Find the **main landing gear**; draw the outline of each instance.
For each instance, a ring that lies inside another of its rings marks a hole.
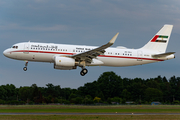
[[[25,67],[22,69],[25,71],[27,71],[28,60],[27,62],[26,60]]]
[[[80,73],[81,76],[83,76],[87,74],[88,72],[89,71],[85,68],[82,68],[81,72]]]

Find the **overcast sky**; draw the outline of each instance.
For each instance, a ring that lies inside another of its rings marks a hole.
[[[13,84],[17,87],[24,86],[30,86],[34,83],[41,87],[47,86],[45,84],[51,83],[55,85],[59,85],[63,88],[67,87],[74,88],[78,88],[88,82],[92,82],[97,79],[103,72],[112,71],[124,78],[124,77],[131,78],[144,78],[144,79],[157,77],[159,75],[164,76],[168,79],[174,75],[180,78],[180,53],[179,45],[180,41],[180,0],[174,0],[130,0],[0,0],[0,62],[0,85]],[[86,67],[89,71],[87,75],[82,77],[80,74],[81,68],[74,70],[57,70],[53,68],[53,64],[46,63],[29,62],[28,69],[25,73],[23,69],[25,62],[10,59],[5,57],[2,52],[6,49],[11,47],[15,43],[31,41],[32,42],[39,42],[68,44],[91,45],[99,46],[106,43],[118,32],[120,33],[113,47],[120,46],[124,46],[128,48],[140,48],[150,40],[160,29],[165,24],[170,24],[174,25],[167,51],[168,52],[176,52],[176,58],[171,60],[144,65],[127,67]]]

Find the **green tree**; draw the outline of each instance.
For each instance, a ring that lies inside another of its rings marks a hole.
[[[115,97],[113,98],[111,98],[111,102],[121,103],[119,104],[121,104],[123,100],[121,99],[123,98]]]
[[[30,101],[31,95],[31,88],[27,86],[23,86],[25,87],[20,87],[19,92],[19,99],[28,103]]]
[[[147,87],[153,88],[160,89],[160,84],[156,81],[153,79],[150,80],[146,83]]]
[[[123,86],[123,82],[120,76],[118,76],[113,72],[105,72],[98,78],[97,83],[98,83],[98,87],[100,90],[98,91],[102,91],[103,95],[104,95],[104,99],[107,100],[109,96],[110,97],[120,96]]]
[[[47,88],[46,89],[46,93],[49,97],[50,94],[53,98],[54,97],[56,96],[55,86],[51,83],[46,84]]]
[[[32,92],[31,96],[31,100],[35,102],[36,103],[42,103],[43,101],[43,97],[39,87],[35,84],[32,84],[31,87],[31,92]]]
[[[61,91],[61,96],[66,100],[68,100],[71,93],[71,88],[62,88]]]
[[[155,88],[148,88],[146,89],[144,95],[145,93],[145,100],[149,102],[156,101],[162,101],[163,97],[163,93],[159,90]]]
[[[7,92],[4,85],[1,85],[0,88],[0,99],[6,100],[7,96],[6,98],[7,95]]]
[[[93,100],[91,96],[90,95],[86,95],[83,100],[82,102],[85,104],[93,104]]]
[[[128,89],[124,89],[122,92],[122,96],[125,101],[130,100],[131,94],[131,93],[126,90]]]
[[[80,89],[81,91],[81,93],[84,93],[80,95],[83,95],[81,96],[89,95],[93,97],[93,98],[97,96],[96,95],[95,93],[96,93],[101,90],[100,89],[98,86],[99,83],[96,81],[95,81],[91,83],[87,83],[83,86],[85,87]],[[83,90],[84,91],[82,91],[82,90]]]

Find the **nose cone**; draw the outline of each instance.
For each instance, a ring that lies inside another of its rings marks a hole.
[[[3,55],[7,57],[8,57],[9,52],[7,51],[9,50],[5,50],[4,52],[3,50]]]

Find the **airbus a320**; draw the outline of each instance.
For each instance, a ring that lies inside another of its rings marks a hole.
[[[3,52],[4,56],[5,56],[12,59],[21,60],[25,61],[25,66],[22,70],[27,71],[27,66],[29,61],[40,62],[45,62],[54,63],[54,69],[66,70],[70,70],[75,69],[80,66],[82,69],[80,73],[82,76],[86,75],[88,71],[85,66],[112,66],[116,67],[129,66],[139,65],[157,62],[163,61],[175,58],[174,52],[166,52],[166,50],[170,37],[173,26],[174,25],[164,25],[154,37],[145,45],[141,48],[137,49],[130,49],[123,47],[120,46],[115,48],[111,47],[114,43],[119,33],[116,34],[108,43],[103,45],[99,47],[95,46],[76,45],[58,44],[49,43],[27,42],[19,43],[15,44],[10,48],[7,49]]]

